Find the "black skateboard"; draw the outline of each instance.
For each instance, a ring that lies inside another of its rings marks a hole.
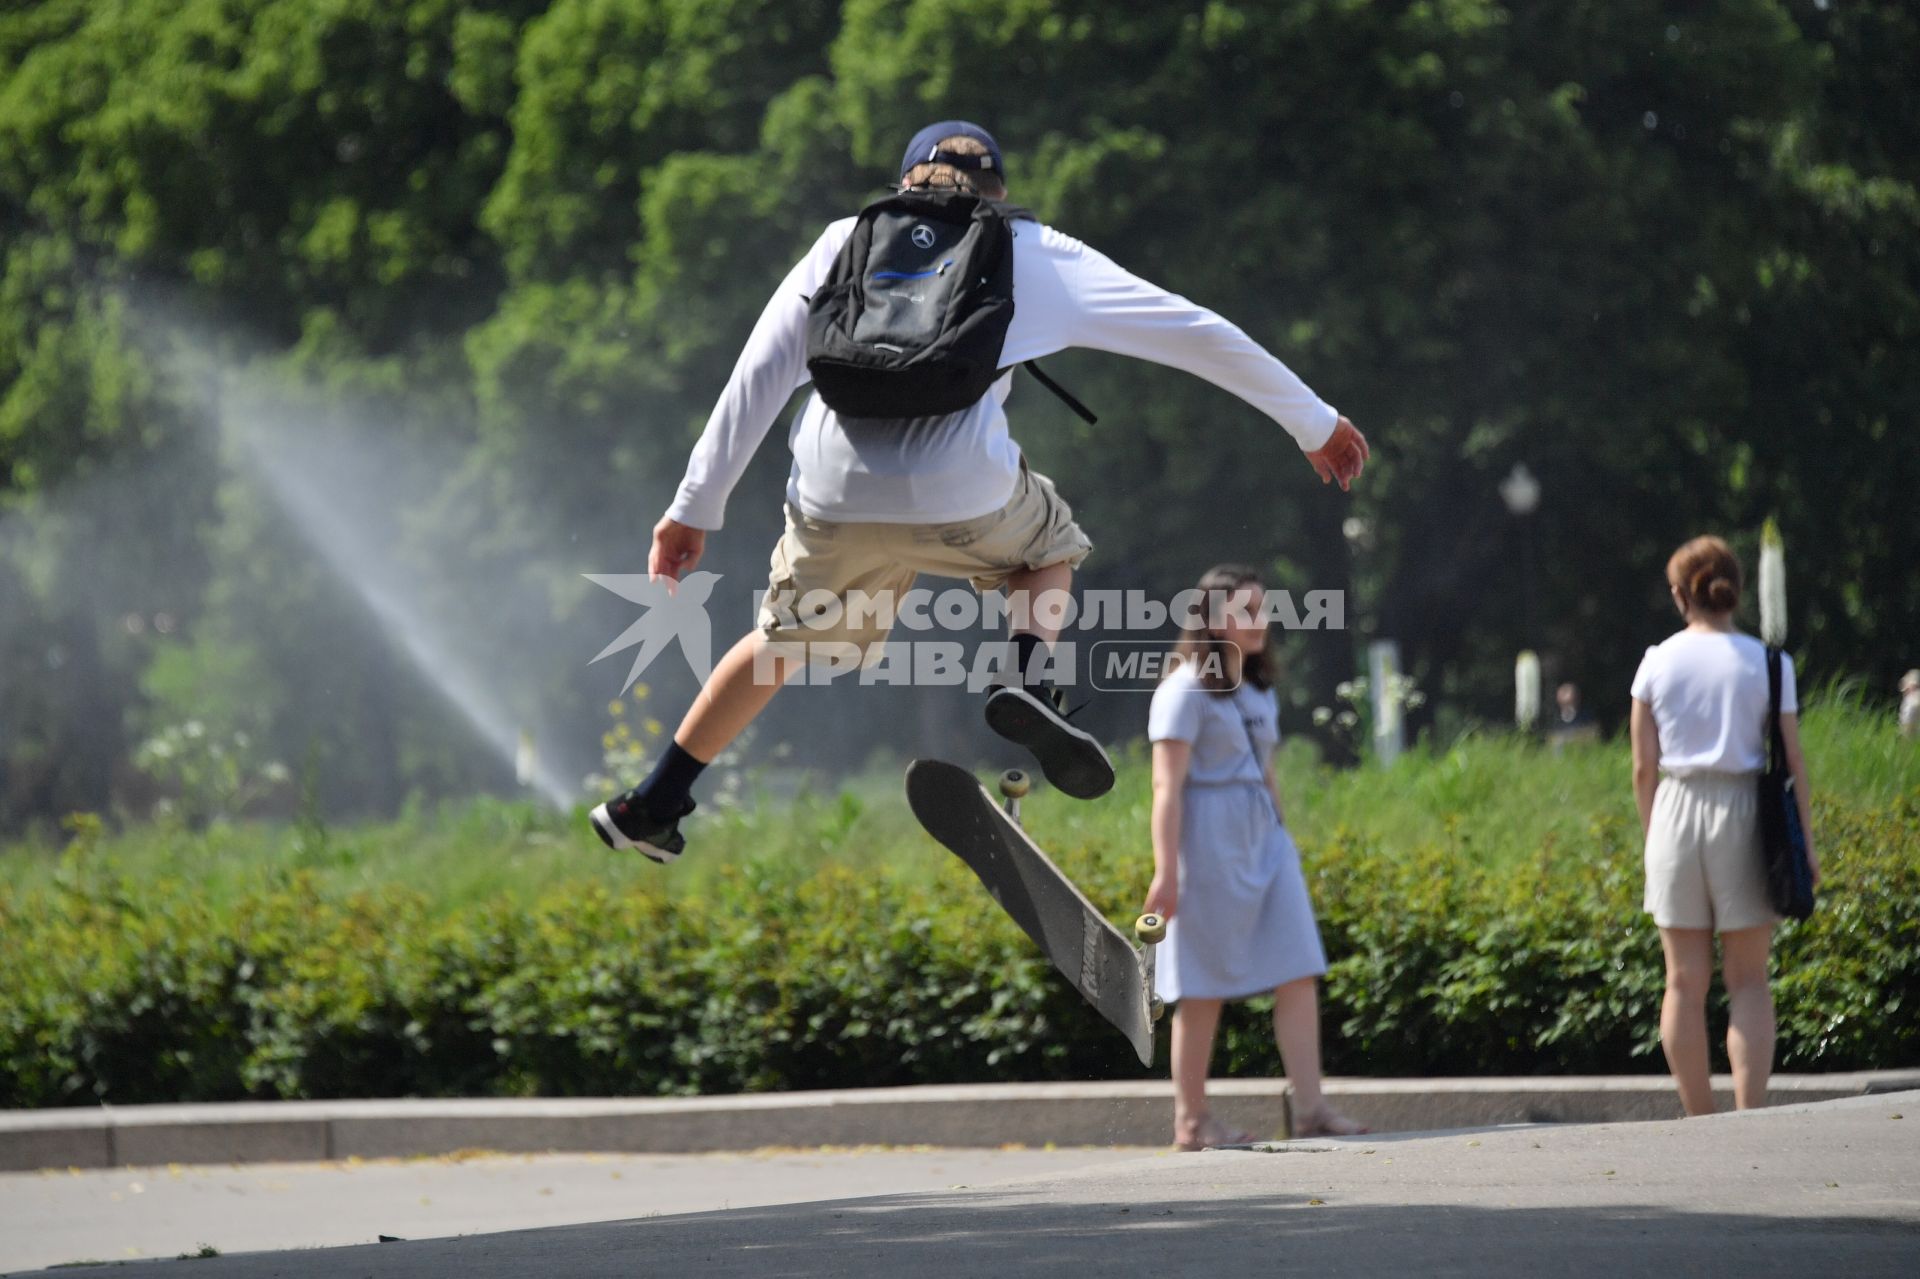
[[[928,832],[968,865],[1012,919],[1033,939],[1080,993],[1107,1020],[1126,1036],[1144,1065],[1152,1065],[1154,1024],[1163,1010],[1153,992],[1154,945],[1164,937],[1165,923],[1156,915],[1142,915],[1134,926],[1143,946],[1137,949],[1066,877],[1026,833],[1018,821],[1018,805],[1031,783],[1019,769],[1002,774],[1000,788],[1008,803],[1004,811],[968,770],[937,760],[916,760],[907,767],[906,786],[910,807]]]

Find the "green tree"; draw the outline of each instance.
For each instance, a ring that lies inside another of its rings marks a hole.
[[[1212,560],[1252,559],[1287,587],[1349,588],[1351,632],[1299,636],[1289,651],[1297,727],[1351,668],[1361,639],[1399,638],[1411,672],[1453,716],[1503,716],[1513,650],[1532,645],[1609,714],[1642,647],[1669,625],[1658,572],[1672,545],[1708,529],[1743,539],[1774,514],[1794,547],[1794,643],[1808,677],[1888,676],[1912,662],[1920,462],[1897,445],[1920,405],[1920,148],[1912,128],[1920,29],[1896,0],[1640,0],[1558,7],[1455,0],[1098,7],[1081,0],[552,0],[41,0],[0,13],[0,717],[0,823],[91,805],[125,789],[132,743],[200,677],[265,683],[270,751],[294,764],[321,741],[337,798],[390,807],[407,788],[491,785],[501,772],[236,460],[239,434],[344,431],[418,482],[378,523],[425,610],[490,664],[533,652],[513,713],[592,719],[597,703],[570,647],[594,613],[580,571],[633,563],[768,291],[823,227],[880,191],[905,137],[931,117],[980,118],[1006,144],[1014,199],[1130,267],[1235,319],[1369,432],[1377,459],[1351,497],[1320,488],[1284,433],[1233,399],[1173,370],[1074,352],[1055,370],[1103,415],[1092,429],[1022,383],[1011,416],[1036,466],[1057,474],[1098,545],[1083,584],[1177,590]],[[770,440],[713,552],[732,572],[757,573],[785,461]],[[1527,527],[1506,514],[1496,486],[1517,461],[1541,477],[1545,499]]]

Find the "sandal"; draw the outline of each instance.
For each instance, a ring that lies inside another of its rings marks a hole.
[[[1215,1119],[1209,1118],[1200,1125],[1194,1138],[1189,1141],[1176,1140],[1173,1144],[1176,1150],[1184,1152],[1195,1152],[1210,1148],[1251,1145],[1260,1139],[1250,1132],[1229,1128]]]
[[[1291,1126],[1291,1139],[1298,1139],[1316,1137],[1341,1137],[1365,1135],[1371,1132],[1371,1128],[1341,1113],[1329,1105],[1324,1105],[1310,1118],[1296,1118]]]

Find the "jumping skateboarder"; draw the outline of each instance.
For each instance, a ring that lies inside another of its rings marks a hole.
[[[1323,481],[1348,487],[1370,456],[1364,436],[1279,361],[1224,318],[1125,271],[1094,249],[1013,209],[1002,215],[1011,236],[1010,315],[991,387],[965,408],[922,416],[862,417],[835,412],[810,373],[809,321],[846,273],[843,248],[885,266],[882,223],[863,217],[833,222],[789,273],[765,307],[697,444],[676,497],[655,528],[648,573],[675,580],[697,567],[708,532],[721,528],[726,499],[787,399],[811,378],[816,383],[791,430],[785,530],[772,555],[770,600],[754,629],[721,658],[651,774],[633,789],[593,809],[591,823],[610,848],[635,849],[663,864],[685,850],[679,821],[695,808],[690,789],[704,767],[746,727],[802,663],[792,644],[852,643],[871,657],[887,637],[884,619],[851,610],[834,626],[799,625],[771,599],[908,591],[918,573],[970,579],[978,590],[1007,590],[1021,684],[990,690],[985,711],[994,729],[1033,751],[1049,781],[1070,795],[1093,798],[1112,786],[1112,767],[1095,739],[1067,721],[1063,697],[1041,677],[1056,631],[1025,603],[1071,587],[1072,571],[1092,548],[1049,479],[1029,470],[1002,411],[1016,365],[1070,347],[1094,348],[1181,368],[1233,393],[1270,416],[1292,435]],[[949,120],[920,130],[905,150],[899,170],[901,193],[954,194],[994,215],[1007,195],[999,146],[983,128]],[[873,308],[941,286],[952,258],[919,271],[879,270],[855,278]],[[908,222],[916,245],[933,244],[934,234]]]

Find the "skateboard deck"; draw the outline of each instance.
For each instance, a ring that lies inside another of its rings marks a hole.
[[[1152,1065],[1154,1025],[1159,1005],[1152,993],[1152,945],[1164,927],[1156,917],[1145,916],[1135,930],[1150,944],[1139,951],[1068,879],[968,770],[940,760],[915,760],[907,769],[906,786],[911,808],[926,831],[968,865],[1010,917],[1027,933],[1097,1012],[1126,1036],[1144,1065]],[[1024,793],[1025,781],[1010,773],[1002,786],[1012,798]]]

